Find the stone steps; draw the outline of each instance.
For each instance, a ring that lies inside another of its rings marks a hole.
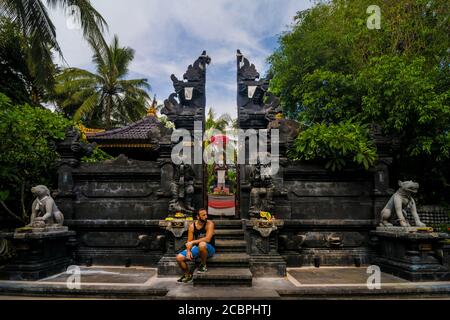
[[[217,252],[246,252],[246,243],[244,240],[226,239],[222,239],[220,240],[216,240],[215,243]]]
[[[240,229],[216,229],[215,231],[215,235],[216,239],[244,239],[244,231]]]
[[[193,285],[196,286],[245,286],[252,287],[252,274],[248,268],[232,268],[228,267],[224,268],[216,267],[208,267],[208,271],[204,273],[201,273],[196,270],[193,276]]]
[[[250,269],[250,256],[246,253],[247,245],[241,220],[214,220],[215,226],[215,242],[216,254],[207,260],[208,272],[199,274],[198,270],[194,270],[194,277],[193,282],[195,286],[252,286],[252,273]],[[177,275],[180,273],[178,265],[174,261],[174,257],[162,258],[168,261],[161,264],[166,268],[159,267],[158,272],[159,275]],[[193,271],[196,265],[191,262],[187,263]],[[196,262],[197,266],[200,262],[199,259]]]
[[[219,267],[223,268],[242,267],[242,268],[249,267],[249,262],[250,256],[246,253],[240,253],[242,252],[236,253],[231,252],[229,253],[216,253],[213,257],[208,259],[208,267]]]
[[[219,229],[242,229],[242,221],[240,220],[212,220],[215,224],[216,230]]]
[[[246,252],[247,244],[245,240],[245,234],[243,229],[241,220],[215,220],[215,233],[216,253],[212,258],[208,259],[208,270],[205,274],[195,271],[193,280],[194,286],[252,286],[252,274],[249,268],[250,257]]]

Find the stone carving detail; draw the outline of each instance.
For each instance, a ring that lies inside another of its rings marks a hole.
[[[274,95],[268,91],[271,78],[267,77],[260,79],[260,75],[256,69],[255,65],[250,63],[248,59],[244,57],[242,53],[238,49],[237,54],[237,66],[238,94],[237,98],[238,104],[238,115],[241,128],[266,128],[269,122],[273,121],[281,116],[282,111],[279,99]]]
[[[271,212],[274,206],[273,197],[275,189],[269,170],[270,170],[270,164],[263,164],[258,160],[257,164],[253,166],[250,175],[251,190],[250,193],[250,207],[249,211],[251,218],[259,218],[260,212],[265,211]]]
[[[186,72],[183,76],[183,80],[179,80],[176,76],[172,74],[171,78],[175,92],[170,95],[164,102],[164,106],[160,113],[167,115],[170,121],[176,122],[177,118],[181,116],[196,116],[196,118],[203,119],[203,115],[205,102],[205,87],[206,67],[211,61],[210,57],[206,55],[206,51],[203,51],[202,55],[191,65],[188,68]]]
[[[182,163],[179,165],[174,165],[174,173],[173,178],[170,184],[170,190],[172,198],[169,203],[169,214],[174,215],[179,212],[187,214],[191,214],[194,212],[193,203],[194,184],[195,178],[195,173],[191,165]]]
[[[279,136],[280,144],[285,144],[289,145],[294,141],[298,134],[300,129],[299,123],[298,122],[294,120],[287,119],[281,118],[283,119],[277,119],[270,121],[269,125],[268,126],[268,130],[277,129],[279,130]]]
[[[402,227],[410,227],[409,222],[405,219],[406,211],[409,209],[415,221],[416,227],[425,227],[425,224],[421,222],[417,212],[416,204],[411,194],[417,193],[419,188],[419,184],[415,182],[411,181],[399,181],[398,183],[400,187],[394,195],[390,199],[384,208],[381,212],[381,221],[380,226],[388,227],[393,226],[392,222],[397,223]]]
[[[261,253],[265,254],[269,253],[270,249],[269,243],[267,239],[263,238],[255,238],[254,241],[256,247]]]
[[[95,143],[90,143],[88,144],[81,141],[80,142],[81,134],[75,127],[69,127],[66,131],[65,138],[64,140],[56,144],[56,150],[61,158],[58,161],[58,188],[54,194],[53,194],[55,198],[64,198],[71,199],[73,195],[73,183],[72,169],[78,167],[80,164],[82,157],[91,155],[96,145]],[[71,210],[66,207],[65,206],[66,214],[71,214]]]
[[[265,101],[264,106],[266,117],[267,120],[272,121],[276,120],[279,115],[280,117],[282,113],[282,109],[280,105],[280,101],[278,97],[267,91],[266,93],[265,91]]]
[[[183,106],[176,100],[177,95],[176,93],[172,93],[169,97],[169,98],[164,101],[164,106],[161,112],[161,113],[166,115],[169,116],[169,120],[170,119],[172,115],[180,114],[183,110]]]
[[[190,223],[193,223],[190,221],[178,219],[176,220],[169,221],[165,220],[161,220],[159,224],[159,226],[167,231],[171,234],[176,238],[181,238],[185,232],[187,232],[189,228]]]
[[[280,247],[284,250],[294,250],[296,251],[301,250],[303,242],[305,241],[306,237],[306,235],[299,233],[297,234],[284,234],[279,236]]]
[[[173,131],[171,128],[166,128],[162,123],[158,123],[158,125],[152,126],[147,133],[147,136],[151,143],[156,145],[155,149],[158,149],[160,146],[160,144],[170,144],[170,141],[171,135]]]
[[[50,191],[46,186],[42,185],[36,186],[31,188],[32,194],[36,197],[32,205],[32,213],[30,223],[28,226],[34,228],[44,228],[48,226],[56,227],[60,227],[63,225],[64,217],[63,215],[56,205],[55,201],[50,195]]]
[[[261,236],[261,237],[265,238],[269,237],[272,232],[278,229],[276,225],[270,222],[263,221],[267,224],[263,224],[259,223],[262,221],[258,221],[260,222],[256,224],[253,227],[253,229],[257,231]]]
[[[205,79],[205,70],[207,65],[211,62],[211,57],[207,56],[206,51],[203,51],[200,57],[195,61],[193,65],[189,65],[187,70],[185,74],[183,75],[183,79],[189,81],[204,81]]]
[[[328,246],[334,248],[342,247],[343,245],[343,240],[341,235],[331,234],[326,238]]]
[[[139,235],[138,239],[139,241],[139,245],[147,252],[151,250],[164,250],[166,245],[166,236],[162,235],[150,236],[152,235],[145,234],[143,235]]]
[[[96,145],[95,143],[85,143],[80,140],[81,136],[80,131],[73,127],[69,127],[66,131],[65,140],[61,142],[57,143],[56,149],[60,156],[59,165],[68,165],[72,167],[78,166],[82,157],[90,155],[93,151]]]
[[[240,50],[237,50],[237,57],[239,65],[238,72],[239,77],[244,80],[250,80],[254,81],[260,77],[260,75],[257,71],[255,65],[250,63],[248,59],[244,57]]]

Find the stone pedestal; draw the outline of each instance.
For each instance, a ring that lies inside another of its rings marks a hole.
[[[0,278],[10,280],[37,280],[65,271],[68,266],[72,263],[69,241],[75,237],[75,231],[68,231],[67,227],[56,227],[58,228],[30,229],[24,232],[17,231],[13,233],[0,233],[0,237],[10,241],[16,252],[16,256],[0,270]]]
[[[432,232],[419,232],[417,228],[411,227],[407,228],[399,227],[378,227],[376,230],[371,232],[378,244],[378,255],[372,263],[379,266],[383,272],[387,272],[411,281],[425,281],[450,280],[450,270],[443,264],[442,257],[438,252],[442,252],[443,241],[449,237],[447,234]]]
[[[445,264],[449,270],[450,268],[450,240],[448,239],[447,238],[444,244],[443,243],[442,252],[444,266]]]
[[[286,262],[280,255],[278,252],[278,230],[283,226],[284,222],[280,220],[269,221],[260,219],[245,220],[247,248],[250,256],[250,269],[254,277],[284,277],[286,274]]]
[[[176,219],[172,220],[161,220],[158,225],[166,231],[166,252],[162,258],[159,261],[157,265],[159,277],[180,275],[180,269],[176,260],[176,254],[184,249],[187,238],[187,233],[189,226],[193,221],[184,220],[180,219]]]

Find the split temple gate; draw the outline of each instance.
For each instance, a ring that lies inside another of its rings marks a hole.
[[[349,169],[334,173],[327,171],[322,165],[289,160],[286,154],[300,127],[295,121],[284,118],[277,98],[268,91],[270,79],[261,77],[253,64],[238,50],[237,55],[237,103],[239,129],[279,129],[279,170],[276,175],[262,180],[258,173],[259,165],[239,164],[236,195],[236,215],[223,219],[215,218],[217,254],[208,262],[209,272],[194,275],[194,285],[211,284],[228,284],[251,285],[253,277],[284,276],[288,266],[351,266],[369,265],[379,254],[381,247],[371,233],[378,223],[380,212],[390,196],[388,168],[391,161],[388,140],[377,134],[373,135],[380,157],[375,167],[369,170]],[[174,164],[170,158],[174,143],[171,139],[172,130],[165,127],[151,111],[147,117],[126,127],[102,132],[87,132],[87,139],[118,158],[96,163],[82,163],[81,159],[91,147],[80,141],[80,133],[72,129],[57,147],[60,155],[58,189],[54,194],[58,206],[65,215],[65,225],[77,233],[70,240],[73,263],[83,265],[133,265],[157,267],[159,277],[180,274],[174,257],[185,243],[193,211],[206,206],[205,165]],[[174,91],[164,103],[163,112],[177,129],[186,129],[194,139],[194,121],[200,121],[204,127],[206,100],[205,93],[206,69],[211,59],[204,53],[189,67],[181,80],[171,75]],[[259,209],[267,209],[277,218],[271,221],[258,216]]]

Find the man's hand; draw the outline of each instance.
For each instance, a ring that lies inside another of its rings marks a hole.
[[[195,244],[194,241],[191,241],[186,243],[186,248],[191,249],[194,244]]]
[[[192,260],[193,259],[192,252],[189,250],[187,250],[186,257],[188,260]]]

